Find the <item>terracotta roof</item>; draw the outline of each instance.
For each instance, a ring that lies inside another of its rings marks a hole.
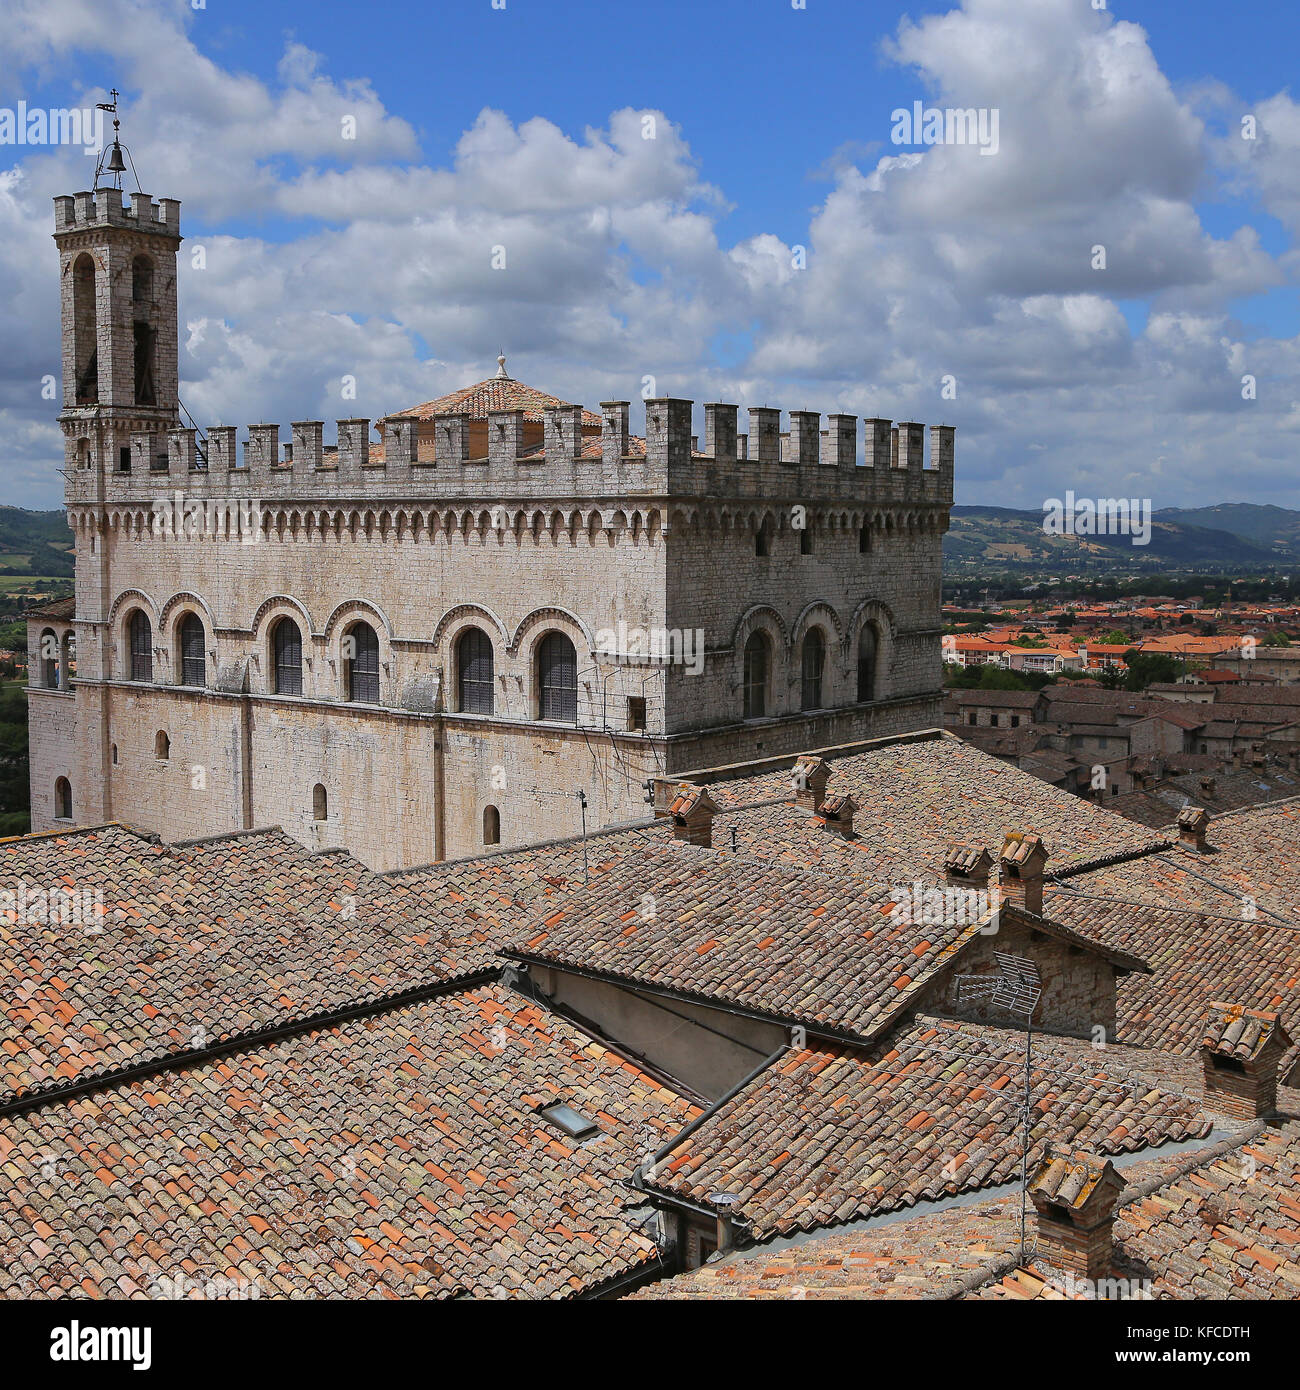
[[[445,893],[437,903],[371,873],[344,854],[313,854],[278,830],[228,837],[198,845],[164,847],[119,825],[0,842],[0,968],[9,984],[0,1013],[0,1096],[43,1091],[306,1017],[472,976],[495,967],[491,922]]]
[[[570,404],[553,395],[509,378],[491,377],[416,406],[391,413],[388,418],[411,417],[422,420],[430,420],[438,416],[464,413],[475,419],[485,419],[493,411],[523,410],[525,420],[539,423],[544,421],[546,409]],[[601,428],[601,416],[584,409],[582,415],[583,426]]]
[[[6,1176],[6,1201],[0,1209],[0,1296],[120,1297],[149,1293],[159,1278],[248,1279],[267,1297],[567,1296],[658,1262],[657,1248],[627,1207],[626,1177],[642,1154],[680,1129],[695,1113],[686,1101],[573,1026],[495,984],[283,1041],[188,1071],[109,1090],[7,1120],[0,1132],[0,1165]],[[568,1104],[599,1126],[592,1139],[571,1140],[537,1112],[548,1104]]]
[[[828,759],[831,776],[826,792],[851,794],[866,815],[853,842],[821,834],[794,800],[789,766],[756,776],[725,780],[701,778],[724,812],[714,824],[714,844],[727,844],[734,825],[741,850],[762,857],[782,857],[801,865],[817,863],[860,877],[874,874],[878,883],[941,873],[946,848],[954,839],[999,848],[1008,829],[1039,835],[1052,848],[1051,872],[1159,845],[1162,837],[1089,802],[1063,792],[951,735],[935,739],[882,746],[876,750]]]
[[[1269,1045],[1285,1047],[1291,1042],[1277,1012],[1247,1009],[1242,1006],[1215,1001],[1209,1007],[1202,1035],[1202,1047],[1218,1055],[1245,1061],[1257,1060]]]
[[[788,866],[767,867],[746,858],[675,843],[618,866],[560,902],[507,949],[508,955],[671,991],[692,998],[741,1008],[761,1016],[866,1037],[884,1024],[962,944],[979,934],[979,922],[931,925],[900,920],[885,886],[864,891],[861,885],[824,875],[798,874]]]
[[[1300,1141],[1292,1124],[1283,1129],[1266,1132],[1239,1150],[1196,1168],[1142,1200],[1122,1208],[1115,1229],[1119,1250],[1137,1273],[1152,1271],[1154,1297],[1209,1299],[1264,1298],[1295,1299],[1300,1296],[1300,1201],[1295,1178],[1300,1168]]]
[[[1063,1146],[1049,1145],[1044,1152],[1038,1168],[1029,1179],[1025,1190],[1032,1196],[1040,1197],[1056,1206],[1078,1211],[1084,1208],[1098,1188],[1109,1184],[1117,1194],[1124,1186],[1111,1162],[1084,1151]]]
[[[915,1299],[934,1292],[937,1287],[1007,1256],[1019,1247],[1018,1205],[1005,1200],[957,1207],[861,1229],[838,1231],[771,1252],[760,1248],[745,1250],[676,1277],[660,1280],[632,1294],[633,1300],[726,1299],[886,1300]]]
[[[54,600],[46,604],[24,610],[19,616],[26,620],[36,620],[71,621],[75,615],[75,594]]]
[[[1300,1296],[1300,1202],[1294,1181],[1300,1162],[1300,1142],[1294,1124],[1266,1131],[1238,1148],[1181,1171],[1155,1191],[1126,1203],[1123,1194],[1114,1227],[1114,1275],[1147,1285],[1144,1297],[1152,1299],[1295,1299]],[[1021,1268],[977,1290],[972,1297],[1020,1300],[1065,1298],[1062,1275],[1037,1263],[1032,1269]]]
[[[1200,1049],[1205,1010],[1225,997],[1252,1009],[1278,1011],[1292,1038],[1300,1034],[1300,931],[1265,912],[1243,918],[1241,898],[1180,869],[1190,854],[1171,853],[1138,862],[1152,875],[1146,882],[1127,864],[1087,873],[1045,893],[1044,910],[1049,917],[1085,933],[1093,940],[1131,952],[1150,965],[1152,974],[1131,973],[1120,979],[1117,992],[1118,1040],[1140,1046],[1194,1053]],[[1283,1062],[1284,1071],[1300,1059],[1300,1053],[1292,1043]]]
[[[1071,885],[1099,895],[1199,911],[1206,910],[1240,918],[1251,912],[1272,914],[1285,922],[1300,926],[1300,799],[1292,798],[1212,816],[1207,841],[1217,853],[1199,856],[1179,849],[1089,872],[1081,877],[1070,876]]]
[[[747,1224],[756,1238],[848,1222],[931,1199],[1007,1182],[1019,1171],[1020,1145],[1017,1121],[1023,1058],[1020,1034],[969,1029],[923,1018],[869,1053],[835,1047],[792,1049],[714,1109],[698,1127],[657,1159],[645,1187],[711,1208],[718,1193],[732,1196],[727,1211]],[[1211,1128],[1195,1101],[1111,1074],[1103,1055],[1090,1066],[1060,1068],[1036,1055],[1032,1094],[1031,1163],[1051,1140],[1106,1153],[1124,1152],[1207,1134]]]

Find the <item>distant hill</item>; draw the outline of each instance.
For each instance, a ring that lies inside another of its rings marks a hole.
[[[73,541],[63,510],[33,511],[7,506],[0,506],[0,575],[17,575],[73,577]]]
[[[1135,547],[1128,536],[1057,536],[1043,530],[1043,512],[991,506],[953,506],[950,530],[943,539],[944,568],[950,577],[965,571],[1050,571],[1063,573],[1193,569],[1209,571],[1270,568],[1300,564],[1300,514],[1276,507],[1258,507],[1248,504],[1224,504],[1220,507],[1193,510],[1163,509],[1153,514],[1149,545]]]
[[[1277,550],[1289,558],[1300,553],[1300,512],[1269,504],[1221,503],[1212,506],[1192,509],[1166,508],[1155,512],[1155,518],[1165,519],[1176,524],[1221,530]]]

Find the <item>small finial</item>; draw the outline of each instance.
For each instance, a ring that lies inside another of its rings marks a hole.
[[[496,374],[496,378],[506,380],[510,379],[506,370],[506,358],[503,351],[497,358],[498,366],[498,370]]]

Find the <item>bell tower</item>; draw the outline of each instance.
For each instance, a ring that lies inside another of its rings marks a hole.
[[[55,197],[55,239],[60,258],[63,408],[59,418],[65,435],[65,468],[79,477],[68,477],[69,491],[84,499],[100,490],[87,484],[112,472],[147,472],[166,456],[166,431],[179,423],[176,264],[180,241],[178,200],[152,198],[138,189],[125,201],[121,182],[131,156],[119,140],[115,90],[111,101],[100,108],[114,113],[114,141],[101,154],[91,191]]]

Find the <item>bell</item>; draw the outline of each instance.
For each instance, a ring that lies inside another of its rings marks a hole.
[[[107,166],[107,170],[112,173],[121,173],[125,171],[125,166],[120,145],[116,140],[111,149]]]

